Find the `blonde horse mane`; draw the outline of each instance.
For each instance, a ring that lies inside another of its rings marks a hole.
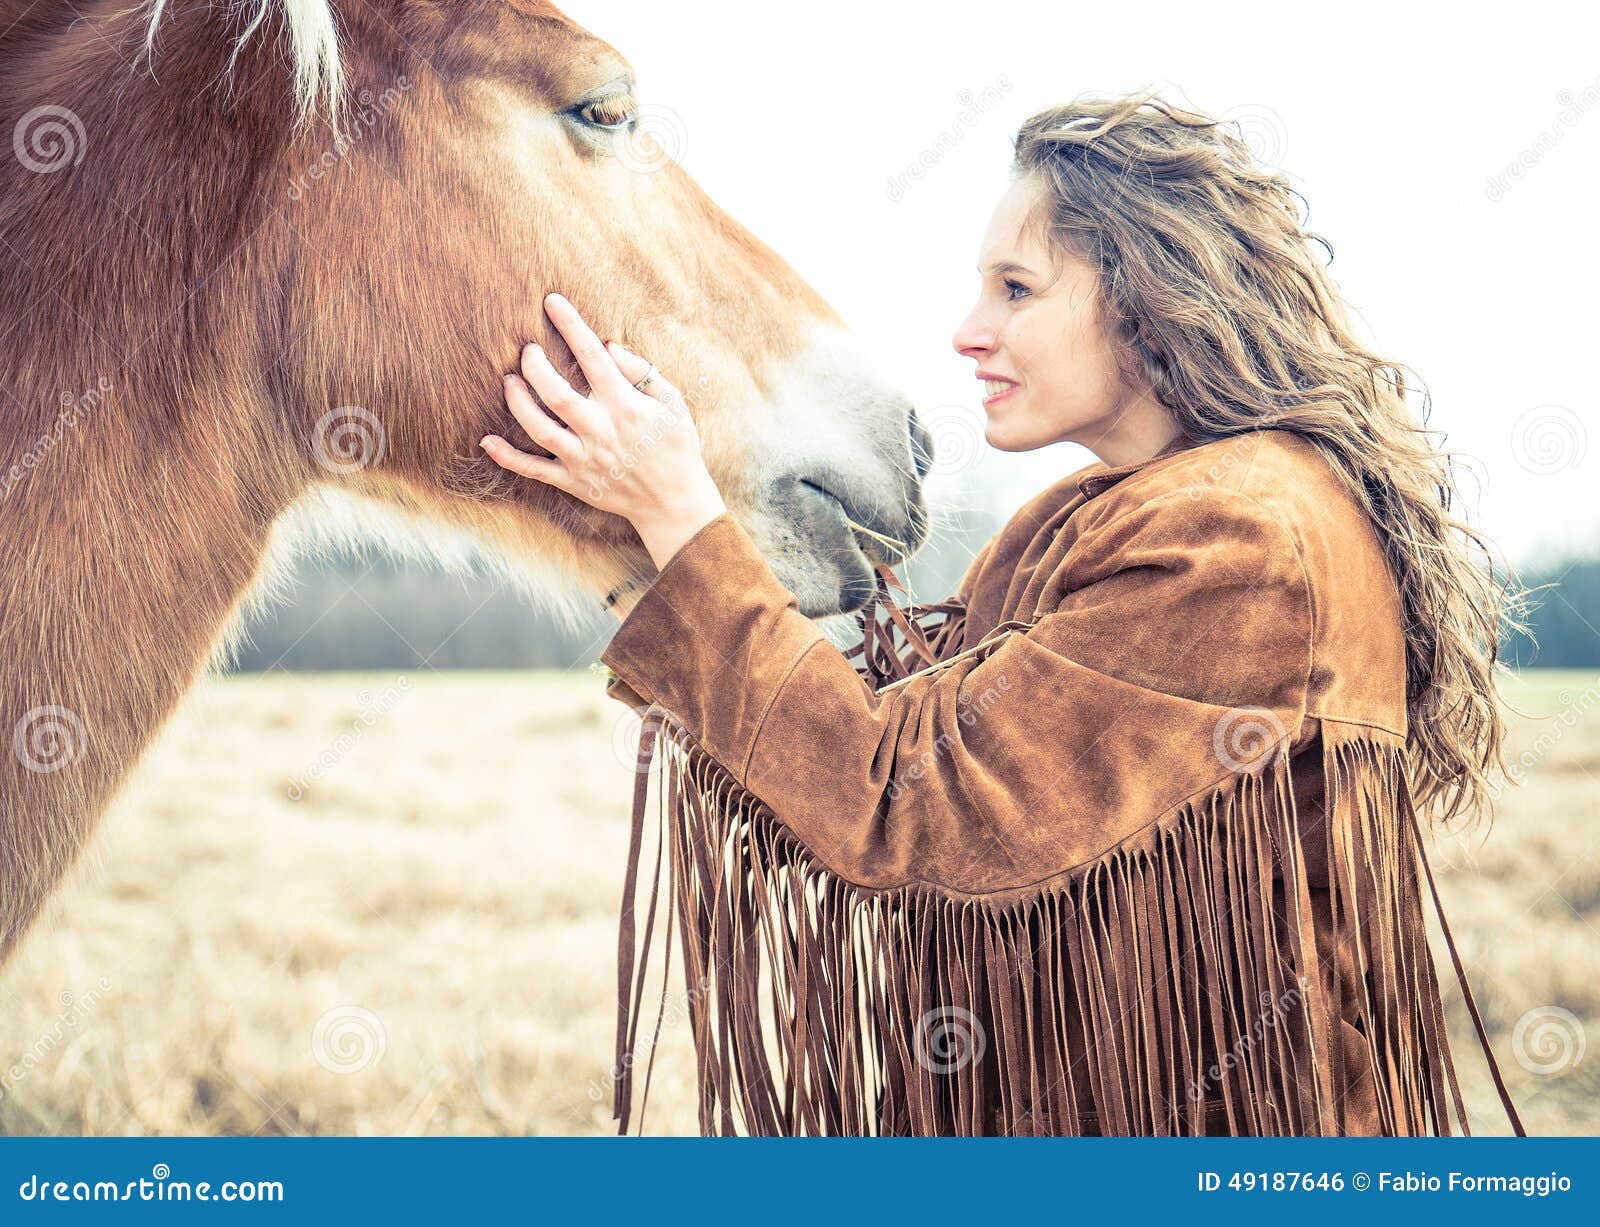
[[[243,47],[275,9],[279,11],[288,40],[296,117],[303,124],[323,108],[331,120],[337,120],[344,94],[344,75],[337,20],[330,0],[228,0],[229,15],[243,21],[243,29],[235,41],[229,69]],[[148,15],[144,51],[145,58],[150,60],[168,0],[144,0]]]

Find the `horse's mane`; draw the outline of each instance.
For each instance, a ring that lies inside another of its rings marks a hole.
[[[344,77],[337,20],[330,0],[228,0],[229,15],[243,21],[244,27],[234,43],[234,58],[274,11],[279,15],[288,39],[295,105],[302,122],[323,108],[336,119],[344,93]],[[148,12],[145,45],[146,56],[153,52],[158,35],[158,27],[169,0],[142,0]]]

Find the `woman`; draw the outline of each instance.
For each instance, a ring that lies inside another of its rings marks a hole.
[[[1483,810],[1505,733],[1496,695],[1496,645],[1520,598],[1471,556],[1483,543],[1451,515],[1452,467],[1408,415],[1402,372],[1358,344],[1282,179],[1257,168],[1239,139],[1209,119],[1143,96],[1079,102],[1033,116],[1016,135],[1015,180],[995,211],[980,249],[981,293],[953,340],[983,382],[988,442],[1010,452],[1075,440],[1100,458],[1027,504],[976,559],[953,602],[913,611],[906,638],[935,662],[878,691],[805,619],[721,503],[677,395],[643,358],[596,339],[564,300],[547,306],[594,390],[579,397],[533,345],[506,389],[510,409],[551,459],[482,441],[496,463],[630,519],[659,570],[604,653],[620,698],[668,711],[685,732],[678,774],[688,846],[673,847],[691,978],[710,998],[696,1013],[704,1128],[728,1132],[1449,1133],[1447,1086],[1464,1127],[1423,920],[1419,813],[1438,821]]]

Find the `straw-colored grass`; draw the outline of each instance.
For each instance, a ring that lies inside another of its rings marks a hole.
[[[102,825],[90,855],[0,978],[0,1132],[53,1134],[608,1133],[615,983],[615,929],[631,782],[633,719],[588,673],[240,676],[206,683],[165,732]],[[1544,719],[1519,719],[1512,754],[1532,756],[1525,786],[1507,795],[1488,843],[1441,846],[1437,861],[1456,933],[1531,1132],[1600,1132],[1600,1057],[1583,1033],[1600,1015],[1600,678],[1576,674],[1529,674],[1516,691],[1515,705]],[[647,1132],[695,1133],[691,1053],[683,1010],[669,1009],[646,1117]],[[1498,1130],[1492,1096],[1447,968],[1442,964],[1467,1094],[1489,1131]]]

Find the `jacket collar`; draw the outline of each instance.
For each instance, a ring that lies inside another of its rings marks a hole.
[[[1177,437],[1157,452],[1144,460],[1113,468],[1096,468],[1078,478],[1079,489],[1085,498],[1091,498],[1130,475],[1159,460],[1200,445],[1200,441],[1181,432]]]

